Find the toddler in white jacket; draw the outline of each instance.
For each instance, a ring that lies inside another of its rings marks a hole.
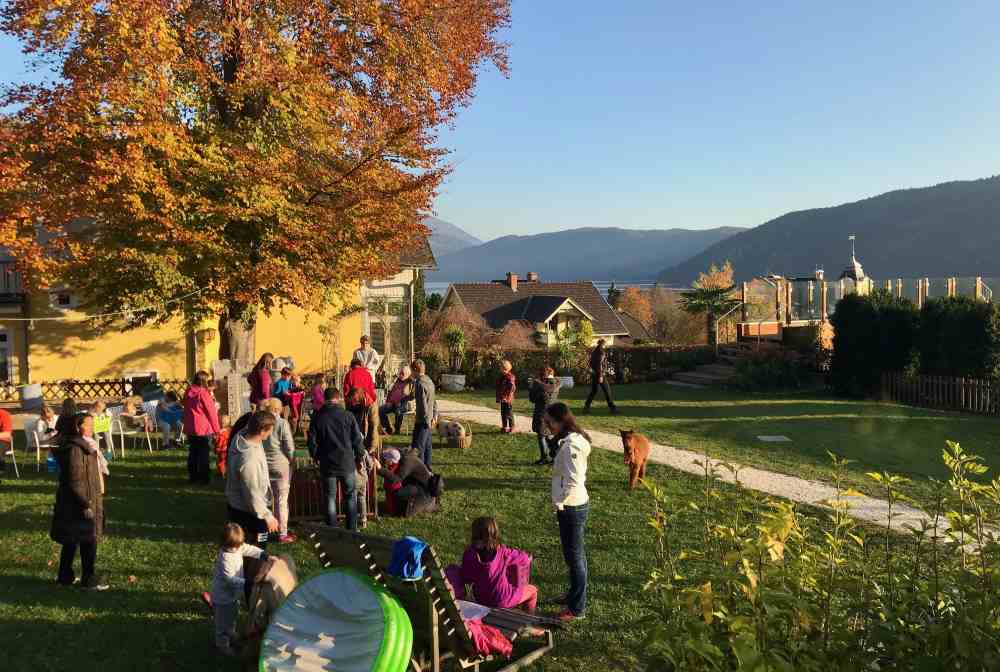
[[[235,629],[240,598],[243,594],[246,581],[244,576],[243,563],[245,557],[258,558],[267,557],[262,549],[245,543],[245,537],[243,529],[235,523],[227,523],[224,528],[221,546],[216,560],[211,590],[211,596],[214,613],[215,644],[218,650],[225,655],[235,655],[236,634]]]

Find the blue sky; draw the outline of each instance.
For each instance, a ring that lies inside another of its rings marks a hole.
[[[435,205],[438,215],[485,239],[581,226],[618,226],[636,228],[752,226],[792,210],[836,204],[895,189],[1000,173],[1000,98],[994,45],[1000,5],[984,1],[884,3],[858,2],[717,2],[514,0],[510,79],[485,71],[474,103],[441,138],[453,151],[454,170]],[[0,40],[0,78],[8,81],[26,76],[15,44]]]

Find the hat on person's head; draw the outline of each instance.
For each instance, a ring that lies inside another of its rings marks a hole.
[[[369,342],[370,340],[369,336],[366,334],[362,334],[360,338],[361,343],[362,342]]]
[[[389,464],[393,464],[398,463],[401,459],[401,455],[399,450],[392,448],[383,451],[381,454],[383,462]]]

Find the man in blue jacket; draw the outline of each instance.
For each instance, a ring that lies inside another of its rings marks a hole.
[[[363,437],[354,416],[341,405],[341,393],[336,387],[329,387],[324,392],[325,405],[314,411],[311,419],[307,442],[310,454],[319,463],[327,500],[327,521],[329,526],[337,526],[337,483],[341,485],[343,498],[346,508],[347,528],[353,530],[358,528],[356,473],[364,452]]]

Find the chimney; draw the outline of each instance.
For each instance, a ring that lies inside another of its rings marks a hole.
[[[539,276],[537,272],[528,271],[526,275],[526,281],[531,282],[539,282]]]
[[[508,272],[506,275],[506,284],[510,287],[513,292],[517,291],[518,280],[518,276],[516,273]]]

